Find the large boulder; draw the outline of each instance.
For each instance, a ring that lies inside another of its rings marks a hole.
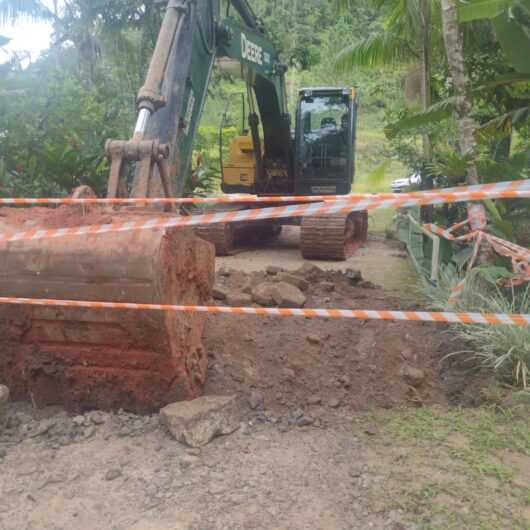
[[[300,308],[304,306],[306,301],[306,297],[299,288],[294,285],[283,281],[274,283],[270,282],[264,282],[254,287],[252,291],[252,298],[254,302],[262,306],[267,307],[296,308]]]
[[[267,307],[271,307],[275,305],[274,298],[274,294],[276,291],[276,284],[268,282],[264,282],[255,286],[252,290],[252,298],[254,302],[262,306]]]
[[[227,295],[226,301],[228,306],[237,307],[246,307],[251,306],[252,302],[252,297],[248,294],[241,292],[237,292],[235,293],[231,293]]]
[[[7,411],[7,407],[9,399],[9,388],[3,385],[0,385],[0,429],[4,426],[6,419]]]
[[[273,293],[273,298],[276,305],[282,308],[302,308],[306,302],[306,296],[296,286],[283,282],[276,283]]]
[[[201,447],[207,444],[216,436],[232,434],[240,427],[240,407],[236,396],[205,396],[192,401],[174,403],[163,408],[160,412],[161,421],[178,441],[193,447]]]
[[[303,278],[300,277],[287,272],[279,272],[276,277],[279,282],[283,282],[287,283],[296,287],[302,291],[306,291],[309,287],[309,282]]]

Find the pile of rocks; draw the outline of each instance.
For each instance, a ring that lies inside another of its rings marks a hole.
[[[257,275],[246,278],[243,284],[234,289],[227,286],[223,279],[237,273],[222,268],[219,272],[219,280],[215,286],[213,292],[214,299],[229,306],[242,307],[255,305],[263,307],[300,308],[305,306],[307,298],[305,293],[309,288],[311,279],[323,271],[317,267],[307,264],[295,272],[290,272],[276,266],[269,266],[264,276]],[[330,283],[329,292],[335,287]]]
[[[16,403],[4,418],[4,428],[0,432],[0,440],[10,445],[19,443],[27,439],[31,439],[38,443],[42,443],[52,448],[59,448],[88,440],[96,436],[100,436],[106,439],[113,437],[133,437],[140,436],[159,427],[159,420],[158,415],[146,416],[140,416],[122,411],[111,413],[97,411],[71,416],[64,411],[60,411],[48,417],[43,417],[43,412],[30,409],[28,404]]]

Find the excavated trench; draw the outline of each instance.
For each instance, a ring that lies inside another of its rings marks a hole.
[[[373,322],[218,315],[189,314],[120,310],[16,306],[0,306],[0,381],[11,388],[13,399],[29,400],[39,407],[56,403],[71,411],[123,409],[139,413],[155,411],[169,402],[197,397],[201,392],[220,394],[233,393],[246,397],[253,392],[263,396],[269,410],[300,408],[318,396],[322,403],[335,402],[354,410],[446,401],[438,374],[438,362],[448,351],[447,327],[433,324]],[[11,243],[0,247],[0,293],[5,296],[124,302],[203,305],[212,303],[214,276],[214,248],[185,228]],[[370,281],[352,285],[346,271],[325,271],[306,263],[300,270],[292,270],[302,263],[296,247],[297,259],[281,254],[281,263],[288,266],[294,282],[305,284],[306,307],[358,309],[403,309],[415,307],[390,288],[380,289]],[[0,232],[40,226],[49,228],[70,227],[129,220],[153,215],[136,209],[111,214],[99,209],[82,210],[78,207],[62,207],[56,210],[43,208],[25,209],[0,209]],[[226,290],[229,298],[215,301],[222,305],[255,303],[249,293],[260,282],[275,282],[277,277],[264,271],[266,265],[248,253],[226,259],[217,279],[217,290]],[[357,264],[372,282],[373,262],[366,264],[366,256],[374,256],[391,267],[382,273],[385,280],[396,273],[395,265],[405,263],[392,242],[373,239],[343,267]],[[413,280],[405,277],[401,289],[411,289]],[[421,374],[411,386],[409,374]],[[274,251],[272,263],[278,263],[278,250]],[[226,273],[226,265],[240,268]]]

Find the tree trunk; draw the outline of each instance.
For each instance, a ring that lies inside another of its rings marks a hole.
[[[467,185],[475,185],[479,183],[476,161],[476,148],[475,135],[476,125],[471,115],[472,108],[471,89],[471,84],[465,68],[463,38],[458,22],[456,0],[441,0],[443,31],[446,53],[454,87],[456,119],[458,123],[460,151],[462,156],[469,157],[467,168]],[[472,230],[481,230],[486,227],[487,219],[484,204],[476,203],[468,203],[467,207],[469,223]],[[483,245],[478,261],[483,262],[487,261],[487,251]]]
[[[444,42],[450,71],[452,76],[456,102],[455,104],[456,116],[458,124],[460,149],[462,155],[470,158],[467,169],[467,183],[471,185],[478,184],[479,180],[475,160],[475,154],[476,144],[474,135],[476,126],[471,114],[472,107],[471,96],[471,84],[465,68],[464,57],[463,36],[458,23],[457,14],[456,0],[441,0]]]
[[[420,0],[421,37],[421,96],[422,110],[426,110],[432,103],[431,76],[432,78],[431,69],[430,38],[430,8],[428,0]],[[423,143],[423,156],[426,162],[432,161],[432,140],[430,134],[426,133],[422,135]]]
[[[431,78],[432,80],[430,39],[431,31],[430,27],[431,19],[431,12],[429,0],[420,0],[419,6],[420,10],[421,37],[420,48],[420,86],[422,110],[425,111],[432,105],[432,99]],[[422,169],[422,189],[432,189],[432,178],[427,179],[427,173],[425,165],[432,162],[432,136],[426,131],[422,136],[422,147],[424,166]],[[425,206],[421,208],[421,219],[426,223],[433,223],[434,206]]]

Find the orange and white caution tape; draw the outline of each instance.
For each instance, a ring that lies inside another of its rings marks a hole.
[[[421,194],[416,197],[403,197],[388,199],[382,199],[371,197],[353,200],[345,200],[334,202],[289,205],[257,209],[251,209],[187,216],[153,218],[146,220],[137,220],[99,225],[88,225],[70,228],[48,229],[37,227],[30,230],[11,233],[0,233],[0,241],[10,242],[26,240],[37,240],[104,233],[192,226],[260,220],[324,215],[329,214],[346,214],[356,211],[372,210],[386,208],[405,208],[413,206],[473,201],[497,198],[530,198],[530,189],[526,190],[447,192]]]
[[[279,203],[356,201],[370,199],[385,200],[415,198],[427,196],[443,196],[447,193],[490,193],[516,191],[530,191],[530,179],[472,186],[466,186],[436,190],[429,190],[420,192],[402,193],[385,193],[379,194],[361,193],[346,195],[286,196],[261,196],[241,194],[217,197],[169,198],[53,198],[0,198],[0,205],[12,206],[17,205],[113,205],[164,204],[207,204],[240,203]]]
[[[454,231],[467,225],[471,225],[471,221],[469,218],[464,221],[453,226],[448,229],[443,229],[434,224],[426,224],[422,226],[427,230],[451,241],[475,240],[472,256],[467,268],[468,273],[474,265],[483,241],[488,241],[495,251],[500,255],[511,259],[513,269],[515,276],[505,281],[506,285],[511,287],[525,283],[530,281],[530,250],[481,230],[473,230],[464,235],[458,236],[453,234]],[[452,290],[448,302],[453,305],[464,291],[466,285],[467,277],[464,277]]]
[[[454,305],[462,294],[466,286],[467,281],[467,277],[463,279],[451,290],[450,298],[449,296],[448,302],[449,304]]]
[[[0,304],[6,304],[36,306],[48,306],[74,308],[130,310],[143,310],[202,313],[296,317],[371,320],[428,322],[445,323],[476,324],[527,326],[530,325],[530,314],[497,314],[434,312],[377,310],[313,309],[278,308],[223,307],[219,306],[171,305],[77,301],[71,300],[37,299],[0,297]]]
[[[511,242],[502,239],[498,237],[491,234],[486,234],[488,241],[497,248],[503,248],[504,250],[502,255],[509,257],[515,256],[517,258],[526,260],[530,262],[530,249],[525,248]]]

